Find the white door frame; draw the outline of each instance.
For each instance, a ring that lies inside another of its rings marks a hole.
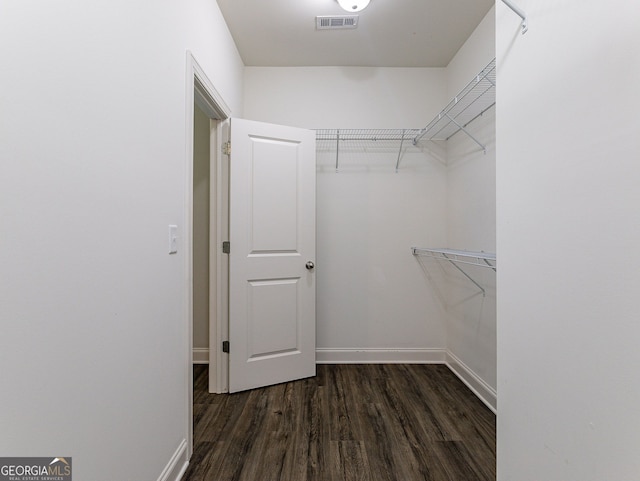
[[[186,100],[186,121],[185,194],[185,213],[183,233],[184,243],[185,302],[186,336],[187,340],[186,355],[186,372],[187,382],[186,407],[187,417],[186,421],[187,429],[187,460],[193,453],[193,363],[192,355],[193,349],[193,213],[193,160],[194,110],[196,103],[210,119],[225,120],[231,117],[231,110],[225,102],[194,57],[191,51],[187,51]],[[219,355],[217,351],[221,343],[217,341],[219,322],[218,326],[210,336],[210,340],[216,337],[216,342],[210,342],[210,359],[215,359]],[[219,167],[220,162],[215,162],[216,168],[217,193],[221,192],[220,185],[221,179]],[[221,363],[216,363],[216,369],[213,374],[214,378],[220,382],[221,377],[218,372],[222,369]],[[220,217],[221,202],[214,202],[217,206],[216,214],[216,226]],[[212,158],[219,159],[216,148],[217,142],[212,144]],[[217,238],[211,237],[210,242],[213,246],[217,245]],[[215,274],[220,280],[220,269],[217,269]],[[221,303],[216,303],[220,314]],[[218,293],[220,288],[218,281]]]

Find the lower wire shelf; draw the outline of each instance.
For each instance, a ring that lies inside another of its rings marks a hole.
[[[496,254],[492,253],[470,251],[441,248],[426,248],[412,247],[411,250],[413,255],[433,258],[443,260],[448,262],[458,270],[468,279],[481,290],[484,297],[486,294],[485,289],[466,272],[459,264],[468,265],[492,269],[495,272],[497,272],[497,261]]]

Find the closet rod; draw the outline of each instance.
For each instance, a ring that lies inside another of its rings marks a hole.
[[[502,0],[507,6],[519,16],[522,18],[522,25],[521,23],[522,30],[522,34],[526,33],[528,29],[527,19],[526,16],[525,12],[516,5],[510,0]]]

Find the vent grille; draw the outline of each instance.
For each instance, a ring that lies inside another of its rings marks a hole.
[[[316,16],[316,27],[318,30],[331,29],[352,29],[357,28],[359,15],[348,15],[344,16]]]

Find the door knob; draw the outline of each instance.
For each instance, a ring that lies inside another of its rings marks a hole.
[[[315,265],[312,261],[308,261],[305,265],[306,269],[310,270],[314,269]]]

